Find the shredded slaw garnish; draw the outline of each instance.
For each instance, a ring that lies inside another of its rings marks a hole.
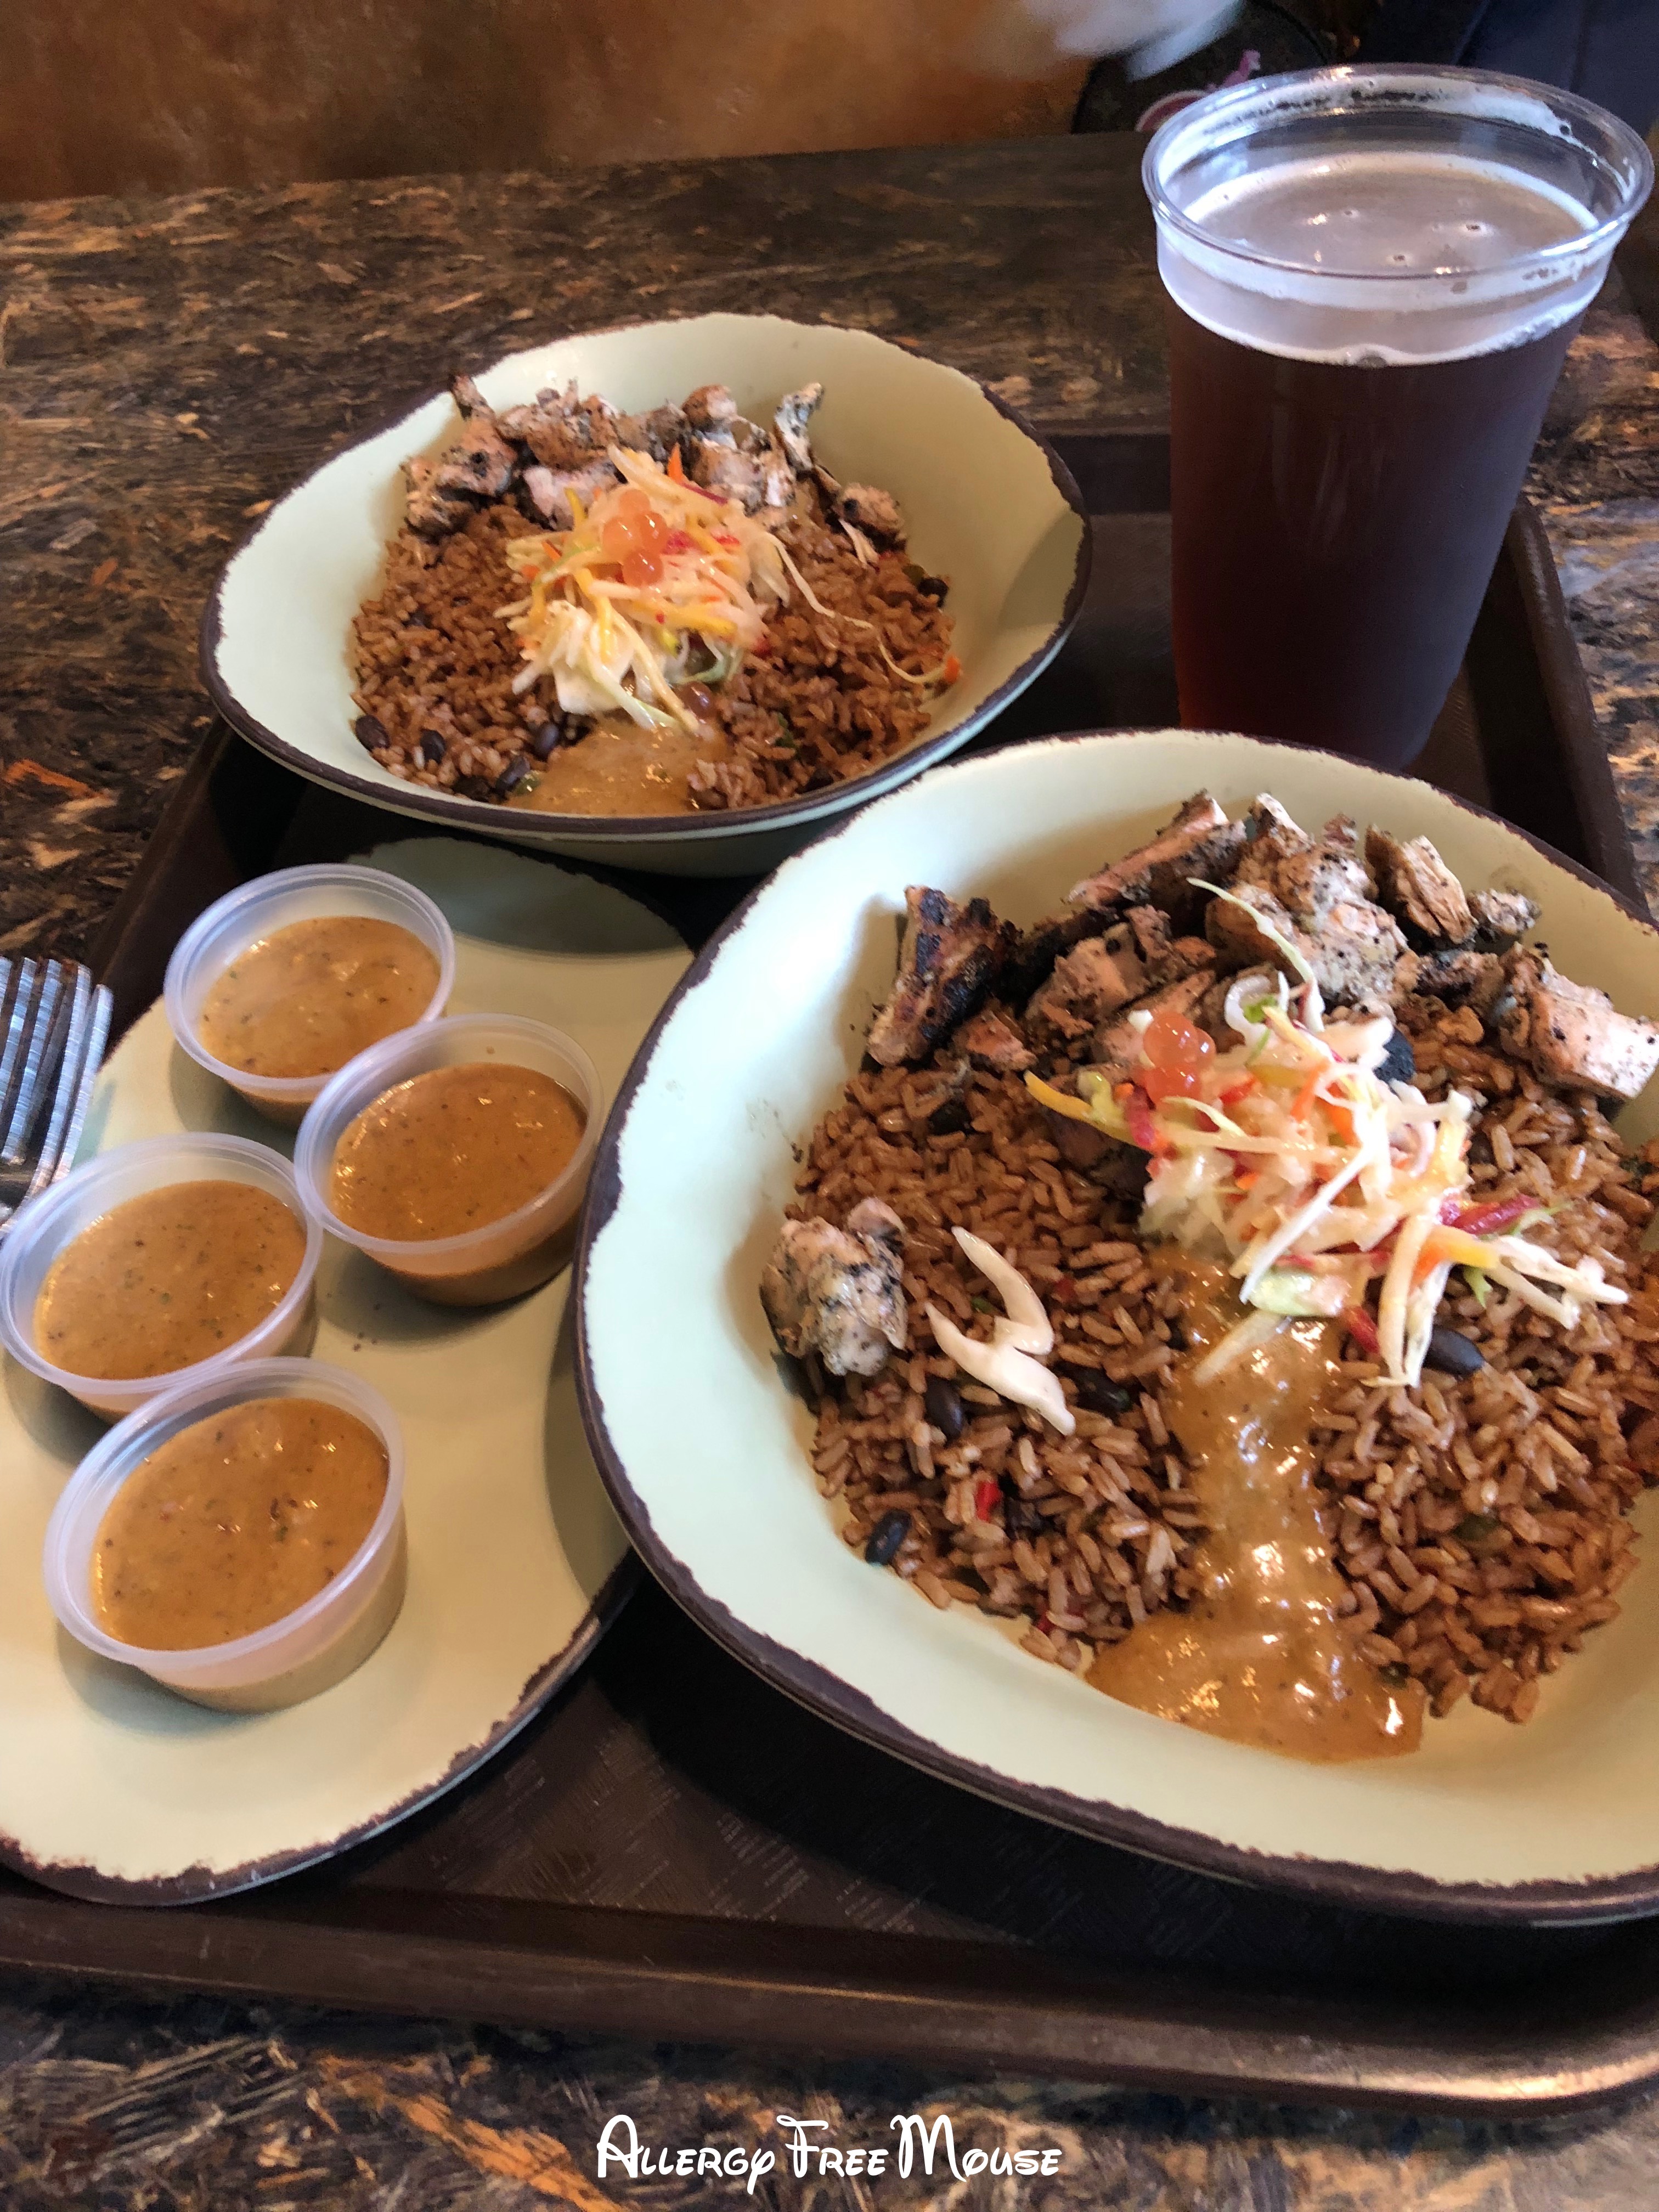
[[[936,669],[918,672],[900,666],[874,623],[823,606],[775,532],[735,500],[723,500],[664,468],[645,453],[612,447],[608,457],[624,481],[603,490],[588,508],[570,491],[573,528],[524,534],[507,542],[505,556],[526,592],[498,612],[520,641],[523,665],[514,680],[516,693],[550,676],[563,713],[585,718],[621,714],[644,727],[702,728],[678,688],[696,680],[711,689],[732,677],[745,654],[763,650],[768,617],[795,591],[822,618],[871,634],[887,668],[908,684],[924,690],[955,681],[960,665],[951,654]]]
[[[1042,1104],[1137,1146],[1152,1155],[1140,1233],[1224,1260],[1250,1314],[1205,1357],[1202,1380],[1210,1380],[1263,1340],[1262,1316],[1335,1317],[1364,1311],[1369,1284],[1380,1279],[1374,1325],[1382,1386],[1411,1386],[1419,1382],[1437,1311],[1452,1269],[1462,1267],[1479,1297],[1496,1283],[1570,1330],[1586,1304],[1626,1302],[1593,1258],[1569,1263],[1521,1232],[1545,1212],[1503,1201],[1468,1204],[1471,1100],[1455,1090],[1431,1103],[1414,1084],[1381,1077],[1394,1024],[1388,1015],[1327,1024],[1312,976],[1292,990],[1281,974],[1275,991],[1244,1000],[1243,981],[1228,994],[1224,1019],[1241,1042],[1224,1053],[1179,1017],[1143,1024],[1126,1080],[1100,1068],[1080,1070],[1073,1097],[1028,1073],[1025,1083]]]

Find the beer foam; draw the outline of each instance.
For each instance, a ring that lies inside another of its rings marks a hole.
[[[1159,222],[1159,266],[1167,289],[1184,311],[1219,335],[1261,350],[1333,363],[1421,362],[1462,358],[1534,340],[1581,313],[1599,288],[1610,246],[1589,210],[1565,191],[1520,168],[1449,152],[1381,148],[1322,155],[1315,149],[1223,178],[1182,206],[1183,228]]]

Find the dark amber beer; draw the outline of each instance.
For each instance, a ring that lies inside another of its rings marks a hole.
[[[1400,69],[1311,72],[1226,90],[1187,109],[1159,131],[1146,155],[1170,333],[1174,644],[1183,722],[1323,746],[1397,769],[1415,758],[1455,675],[1571,335],[1652,179],[1647,149],[1623,125],[1572,96],[1476,72]]]

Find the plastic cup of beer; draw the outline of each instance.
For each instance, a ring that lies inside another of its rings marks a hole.
[[[1588,101],[1543,85],[1469,70],[1341,67],[1259,80],[1207,95],[1168,120],[1150,143],[1142,172],[1156,217],[1170,339],[1174,647],[1182,723],[1321,746],[1393,769],[1409,765],[1424,746],[1462,659],[1570,340],[1652,181],[1652,158],[1633,131]]]

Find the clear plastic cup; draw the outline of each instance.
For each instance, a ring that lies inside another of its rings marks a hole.
[[[264,1711],[295,1704],[333,1686],[365,1661],[382,1640],[401,1608],[406,1578],[404,1449],[397,1419],[383,1396],[348,1372],[308,1359],[274,1358],[253,1362],[170,1391],[112,1429],[77,1467],[52,1510],[45,1540],[42,1569],[47,1599],[65,1632],[98,1656],[138,1669],[193,1702],[231,1711]],[[315,1399],[356,1417],[380,1437],[388,1458],[386,1488],[380,1512],[359,1549],[320,1592],[296,1609],[252,1634],[214,1645],[167,1651],[125,1644],[100,1629],[91,1610],[90,1562],[99,1528],[120,1486],[149,1455],[188,1426],[248,1400],[272,1397]]]
[[[1307,744],[1402,769],[1421,752],[1463,657],[1568,345],[1653,177],[1649,149],[1624,123],[1566,91],[1482,71],[1438,67],[1356,65],[1259,79],[1212,93],[1165,122],[1147,149],[1142,170],[1156,219],[1170,353],[1173,644],[1182,722]]]
[[[330,1077],[267,1078],[233,1067],[213,1056],[202,1043],[198,1029],[206,994],[224,969],[252,945],[294,923],[326,917],[360,915],[405,927],[433,952],[440,969],[438,986],[419,1022],[441,1017],[454,985],[455,951],[453,931],[434,902],[403,879],[377,869],[344,863],[312,865],[265,874],[228,895],[200,915],[176,945],[165,974],[164,1006],[174,1036],[183,1051],[273,1121],[293,1128]]]
[[[361,1249],[416,1293],[437,1304],[467,1306],[500,1303],[540,1285],[568,1262],[574,1250],[576,1223],[603,1116],[598,1073],[583,1048],[556,1029],[520,1017],[476,1013],[438,1020],[388,1038],[366,1051],[331,1079],[306,1115],[295,1147],[295,1165],[302,1201],[324,1230]],[[331,1177],[336,1148],[351,1122],[380,1097],[399,1084],[433,1070],[493,1060],[545,1073],[570,1093],[585,1113],[586,1123],[577,1151],[561,1175],[511,1213],[465,1234],[418,1241],[390,1240],[368,1235],[340,1219],[331,1203]]]
[[[88,1163],[18,1212],[0,1249],[0,1342],[30,1372],[64,1389],[95,1413],[120,1417],[183,1385],[203,1386],[246,1362],[307,1348],[314,1328],[313,1282],[323,1247],[322,1231],[309,1213],[294,1170],[280,1155],[250,1140],[224,1134],[185,1133],[132,1142]],[[155,1376],[119,1379],[81,1376],[59,1367],[40,1352],[33,1337],[33,1311],[46,1276],[60,1252],[94,1222],[123,1203],[172,1183],[216,1180],[244,1182],[267,1192],[289,1208],[307,1231],[300,1270],[283,1299],[258,1327],[204,1361]]]

